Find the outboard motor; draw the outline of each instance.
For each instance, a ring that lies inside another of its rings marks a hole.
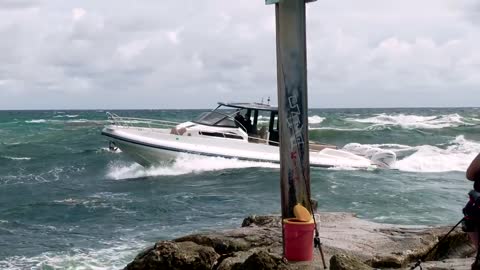
[[[373,155],[370,159],[372,163],[382,168],[391,168],[391,166],[395,163],[396,159],[396,155],[393,151],[380,149],[382,151],[380,151]]]
[[[344,146],[343,149],[354,154],[364,157],[371,160],[371,162],[381,168],[390,168],[395,163],[396,159],[396,155],[393,151],[389,150],[382,149],[377,147],[373,147],[356,143],[351,143]]]

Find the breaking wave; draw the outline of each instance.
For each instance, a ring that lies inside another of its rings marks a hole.
[[[67,115],[62,114],[54,116],[56,118],[75,118],[79,116],[80,115]]]
[[[244,161],[233,159],[229,159],[218,157],[207,157],[191,155],[182,155],[172,163],[150,168],[145,168],[135,163],[131,164],[119,163],[113,163],[108,166],[107,178],[117,180],[138,178],[154,176],[171,176],[205,172],[210,171],[216,171],[228,169],[235,169],[256,167],[273,168],[278,168],[279,164],[264,162]]]
[[[46,252],[34,257],[16,256],[6,258],[0,261],[0,269],[18,270],[29,269],[77,269],[94,270],[121,269],[134,258],[135,254],[150,243],[132,239],[131,240],[117,243],[107,243],[111,248],[95,249],[76,248],[69,251],[61,252]]]
[[[25,123],[45,123],[48,121],[44,119],[35,119],[33,120],[26,120]]]
[[[395,168],[403,171],[418,172],[436,172],[459,171],[466,171],[470,163],[480,151],[480,143],[472,141],[466,140],[463,135],[458,136],[448,144],[444,146],[437,146],[425,145],[413,147],[414,153],[396,162]],[[404,151],[409,149],[403,149]]]
[[[465,139],[463,135],[461,135],[444,145],[430,145],[412,146],[397,144],[367,144],[362,146],[386,149],[393,151],[397,154],[398,159],[393,168],[401,171],[427,173],[455,171],[466,171],[470,163],[480,151],[480,143]]]
[[[309,124],[318,124],[322,123],[325,119],[324,117],[321,117],[317,115],[312,116],[308,117]]]
[[[403,114],[391,115],[383,113],[372,117],[360,119],[350,118],[346,118],[347,121],[380,125],[387,125],[400,126],[407,129],[437,129],[450,127],[469,126],[473,125],[480,124],[480,121],[476,121],[475,118],[467,119],[463,117],[458,114],[452,114],[436,116],[429,116],[407,115]]]
[[[31,160],[31,158],[29,157],[17,157],[5,156],[1,156],[1,158],[12,160],[18,160],[16,161],[23,160]]]
[[[466,171],[471,162],[480,151],[480,143],[472,141],[466,140],[462,134],[445,145],[431,145],[411,146],[399,144],[364,144],[363,147],[374,149],[379,148],[394,151],[397,155],[397,161],[392,168],[408,172],[430,173],[456,171],[462,172]],[[343,149],[348,149],[350,144],[346,144]]]

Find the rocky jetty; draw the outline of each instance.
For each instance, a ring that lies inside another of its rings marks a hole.
[[[160,241],[140,253],[131,263],[126,266],[124,270],[157,269],[193,269],[226,270],[267,269],[323,269],[320,257],[316,250],[313,262],[288,262],[282,258],[281,218],[277,216],[250,216],[244,220],[241,228],[220,232],[209,232],[190,235],[168,241]],[[376,223],[362,220],[349,213],[322,213],[317,219],[328,269],[347,270],[380,269],[408,269],[444,236],[451,227],[435,227],[401,226]],[[423,269],[438,270],[448,269],[463,270],[469,269],[475,252],[465,233],[458,228],[432,253],[422,265]]]

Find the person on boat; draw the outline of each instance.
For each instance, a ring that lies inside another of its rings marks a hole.
[[[246,121],[243,115],[241,115],[240,111],[237,111],[237,112],[234,118],[237,123],[241,125],[239,126],[243,129],[246,129]]]
[[[471,181],[474,181],[473,190],[469,192],[469,201],[463,210],[465,216],[463,224],[463,228],[468,234],[474,246],[477,250],[477,256],[471,268],[473,270],[480,270],[479,252],[479,240],[480,218],[480,153],[474,159],[469,166],[466,172],[466,178]]]
[[[246,131],[248,134],[252,133],[252,128],[253,128],[251,120],[251,113],[249,109],[247,113],[245,116],[245,125],[244,125],[246,129]]]

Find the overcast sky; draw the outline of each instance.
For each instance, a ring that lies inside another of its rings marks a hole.
[[[265,6],[263,0],[224,1],[216,0],[145,0],[141,1],[103,0],[0,0],[0,109],[18,109],[173,108],[210,108],[218,101],[258,101],[269,96],[276,104],[276,80],[274,6]],[[309,107],[396,107],[429,106],[480,106],[480,2],[473,0],[319,0],[308,5],[307,16]]]

